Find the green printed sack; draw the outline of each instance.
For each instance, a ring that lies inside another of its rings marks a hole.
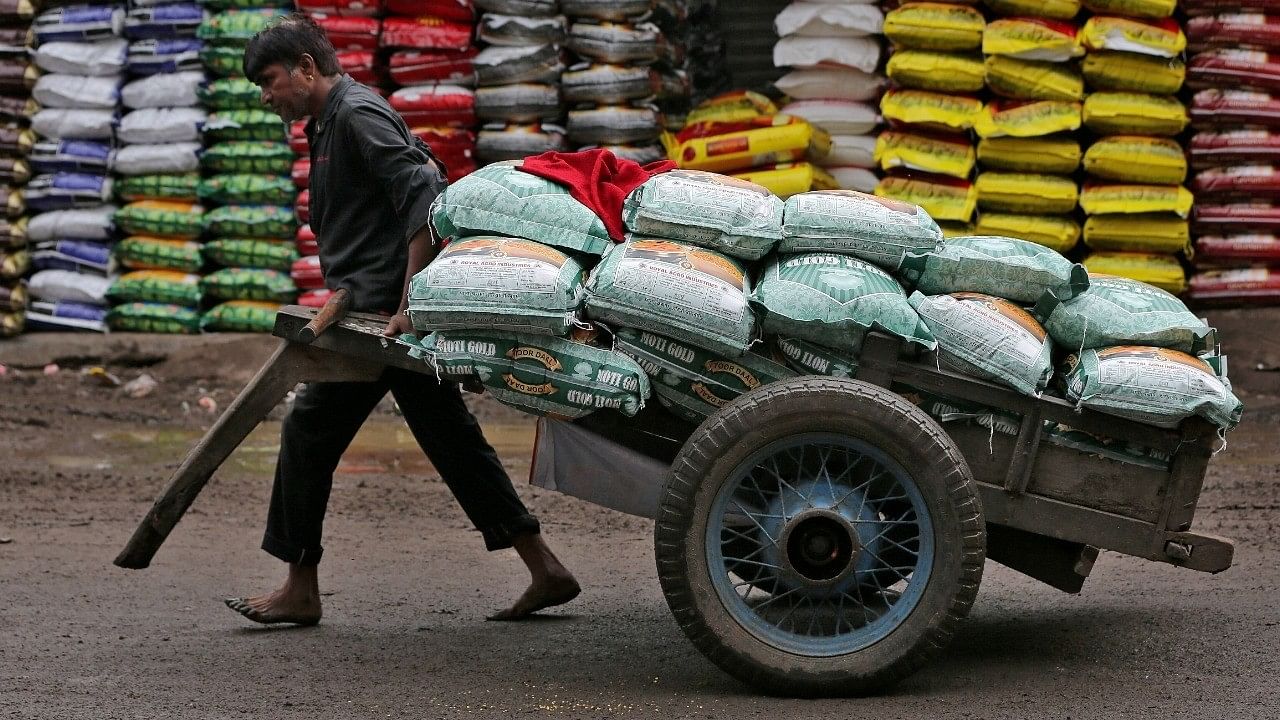
[[[217,204],[268,205],[284,206],[294,203],[298,192],[290,177],[255,174],[222,174],[200,180],[197,191],[200,200]]]
[[[858,354],[867,331],[879,330],[932,349],[935,345],[933,336],[908,303],[905,293],[897,281],[878,267],[857,258],[829,253],[806,253],[778,257],[763,270],[750,302],[759,312],[764,333],[805,340],[851,355]]]
[[[629,327],[657,332],[728,357],[738,357],[745,353],[753,337],[755,320],[748,303],[750,283],[743,267],[735,260],[706,249],[672,241],[632,237],[623,244],[614,246],[592,273],[587,286],[586,309],[590,317],[620,327]]]
[[[258,32],[266,28],[289,12],[281,8],[258,8],[229,10],[211,15],[202,22],[197,30],[197,37],[212,45],[236,45],[243,52],[243,46]]]
[[[410,335],[402,336],[401,341],[411,347],[410,354],[422,358],[437,368],[442,375],[456,378],[470,376],[478,378],[490,394],[503,403],[529,413],[575,419],[605,408],[616,410],[626,416],[634,416],[644,405],[651,393],[647,374],[632,360],[623,353],[593,345],[595,331],[579,331],[570,339],[540,335],[527,335],[488,330],[460,331],[432,333],[419,343]]]
[[[896,270],[907,253],[935,252],[943,241],[942,231],[934,220],[919,206],[901,201],[848,190],[802,192],[786,200],[783,228],[783,238],[778,250],[784,253],[827,252],[851,255],[875,264],[892,272]]]
[[[758,260],[768,253],[782,238],[783,202],[766,188],[748,181],[714,173],[694,170],[675,170],[655,175],[635,190],[625,199],[623,217],[628,229],[637,234],[671,239],[702,246],[739,259]]]
[[[226,46],[222,45],[206,44],[199,52],[199,58],[205,70],[212,75],[223,78],[242,76],[243,72],[243,47],[234,45]]]
[[[423,270],[410,281],[408,314],[414,327],[423,331],[485,328],[531,334],[567,335],[576,322],[576,313],[583,300],[583,268],[577,260],[556,249],[529,240],[489,236],[477,236],[453,241]]]
[[[130,235],[145,235],[169,238],[190,239],[199,237],[204,229],[204,208],[199,204],[177,201],[145,200],[131,203],[115,212],[113,217],[115,225]]]
[[[214,111],[262,109],[261,90],[252,81],[242,77],[229,77],[214,80],[199,88],[197,93],[202,105]]]
[[[1088,273],[1082,265],[1072,263],[1060,254],[1042,245],[1024,240],[997,236],[965,236],[949,239],[941,249],[930,253],[908,253],[899,269],[899,276],[911,283],[924,295],[934,295],[958,292],[979,292],[1026,304],[1037,303],[1047,291],[1060,298],[1069,300],[1089,287]]]
[[[1030,315],[1014,304],[993,296],[975,293],[958,293],[928,297],[916,291],[908,300],[937,340],[939,358],[942,364],[958,372],[1000,383],[1028,395],[1037,396],[1044,390],[1053,374],[1052,345],[1045,330]]]
[[[185,273],[196,273],[203,264],[200,244],[194,241],[141,236],[130,236],[116,244],[113,249],[113,253],[123,266],[131,270],[170,270]]]
[[[274,328],[276,316],[281,306],[279,303],[245,300],[237,300],[221,303],[208,311],[200,318],[200,326],[204,331],[270,333]]]
[[[775,343],[779,354],[790,368],[803,375],[814,375],[851,378],[855,377],[858,366],[856,361],[853,357],[810,342],[794,338],[776,338]]]
[[[567,250],[600,256],[613,244],[604,225],[596,214],[572,197],[565,186],[517,169],[519,161],[492,164],[468,175],[449,186],[432,204],[432,221],[440,237],[461,237],[471,235],[500,235],[524,238]]]
[[[1063,302],[1052,296],[1045,296],[1033,311],[1055,342],[1071,352],[1121,345],[1137,345],[1168,348],[1192,354],[1203,354],[1214,349],[1217,341],[1215,331],[1189,311],[1180,300],[1168,292],[1136,280],[1101,274],[1090,274],[1090,288],[1072,300]]]
[[[207,148],[201,157],[202,168],[208,173],[219,174],[243,174],[290,175],[295,157],[294,153],[285,142],[229,142],[214,145]]]
[[[130,302],[113,307],[107,312],[106,319],[108,327],[113,331],[176,334],[195,334],[199,332],[200,320],[200,313],[192,308],[179,305],[153,302]]]
[[[114,185],[116,195],[121,201],[130,202],[145,200],[167,200],[187,202],[194,202],[198,199],[197,188],[200,178],[198,172],[184,174],[164,174],[129,176],[118,176]]]
[[[662,404],[679,416],[692,422],[699,422],[739,396],[765,384],[796,376],[794,372],[780,361],[752,352],[730,359],[654,333],[630,328],[621,328],[616,333],[616,348],[634,359],[650,377],[655,393]]]
[[[1089,454],[1101,456],[1110,459],[1164,471],[1168,471],[1172,458],[1170,453],[1143,446],[1132,442],[1096,435],[1055,423],[1046,422],[1043,437],[1046,442]]]
[[[1119,346],[1101,349],[1091,349],[1068,358],[1062,371],[1066,398],[1079,406],[1161,427],[1172,428],[1188,417],[1198,415],[1222,429],[1230,429],[1239,423],[1243,410],[1243,404],[1232,392],[1226,378],[1225,357],[1198,358],[1172,349],[1137,346]]]
[[[283,303],[292,302],[297,297],[297,287],[289,275],[275,270],[242,268],[225,268],[200,278],[200,286],[204,293],[211,297],[224,300],[253,300]]]
[[[293,244],[287,242],[247,239],[222,239],[206,243],[203,247],[204,257],[213,262],[226,267],[256,268],[283,271],[289,271],[292,265],[299,257],[298,251]]]
[[[200,277],[194,274],[168,270],[140,270],[127,273],[117,278],[106,291],[107,298],[116,303],[143,302],[170,304],[189,307],[199,306],[202,298]]]
[[[293,209],[289,207],[266,205],[261,206],[247,205],[229,205],[209,211],[204,217],[206,230],[212,235],[218,237],[233,237],[257,239],[293,239],[297,230],[297,222]]]
[[[208,143],[215,143],[245,141],[282,141],[287,139],[287,126],[274,111],[259,109],[228,110],[210,113],[203,127],[203,138]]]

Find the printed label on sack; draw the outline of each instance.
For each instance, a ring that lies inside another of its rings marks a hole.
[[[743,287],[744,279],[742,272],[728,260],[709,252],[660,240],[634,240],[629,243],[617,268],[614,284],[617,288],[644,296],[658,305],[662,312],[683,316],[698,312],[728,321],[738,322],[749,312]]]
[[[553,249],[530,242],[514,242],[493,238],[452,243],[428,268],[428,283],[434,288],[494,291],[494,302],[500,302],[505,293],[515,298],[525,294],[554,294],[557,290],[557,280],[568,257]]]
[[[1212,392],[1218,381],[1212,370],[1206,363],[1187,354],[1167,349],[1133,346],[1120,346],[1098,351],[1098,379],[1102,384],[1123,387],[1130,400],[1146,401],[1157,407],[1168,405],[1171,400],[1185,402]]]
[[[1028,367],[1034,366],[1042,353],[1047,333],[1032,316],[1014,304],[978,293],[955,293],[950,296],[960,302],[952,325],[953,341],[957,341],[969,351],[979,355],[990,355],[998,349],[992,347],[993,338],[1001,337],[1008,338],[1011,342],[998,347],[999,352]]]

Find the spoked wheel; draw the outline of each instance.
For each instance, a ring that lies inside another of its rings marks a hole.
[[[656,528],[656,556],[665,595],[678,622],[700,650],[729,673],[769,692],[798,695],[857,694],[876,690],[914,671],[949,640],[953,625],[968,612],[980,581],[986,537],[973,481],[961,454],[932,419],[893,393],[856,381],[809,377],[771,385],[737,400],[709,419],[690,438],[674,464]]]

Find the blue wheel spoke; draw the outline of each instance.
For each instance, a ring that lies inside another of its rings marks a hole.
[[[732,503],[737,506],[752,522],[769,541],[776,546],[777,540],[771,536],[765,528],[758,522],[754,516],[747,511],[736,500]]]

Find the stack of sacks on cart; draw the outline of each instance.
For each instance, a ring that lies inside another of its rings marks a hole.
[[[904,352],[929,364],[996,383],[1031,397],[1049,393],[1080,406],[1166,428],[1197,415],[1225,430],[1238,423],[1243,408],[1231,390],[1212,330],[1169,293],[1130,279],[1093,275],[1040,244],[1005,237],[975,236],[944,239],[937,224],[919,206],[846,190],[799,193],[783,201],[758,185],[714,173],[685,170],[657,172],[625,196],[620,217],[598,216],[561,185],[510,164],[490,166],[449,187],[433,207],[434,226],[449,244],[410,284],[409,317],[425,339],[403,339],[444,377],[477,379],[500,400],[532,412],[572,418],[609,407],[631,416],[651,398],[683,420],[699,422],[745,391],[796,375],[855,376],[863,340],[873,331],[901,338]],[[977,420],[998,431],[1019,426],[989,409],[912,392],[926,410],[943,420]],[[1128,461],[1168,463],[1148,450],[1092,440],[1072,429],[1045,428],[1048,441],[1082,444]],[[612,238],[608,225],[625,229]]]

